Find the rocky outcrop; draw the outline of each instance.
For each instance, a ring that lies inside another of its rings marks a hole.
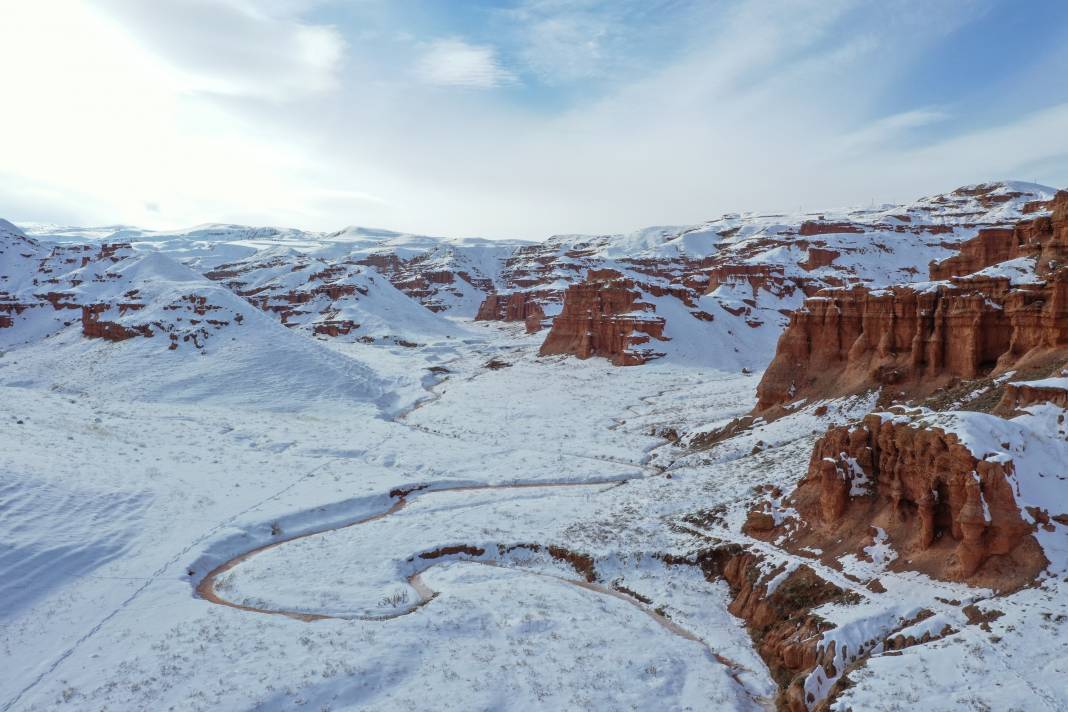
[[[1068,252],[1068,192],[1060,191],[1052,200],[1038,203],[1041,208],[1052,213],[1017,223],[1013,228],[991,228],[980,230],[976,237],[961,243],[959,254],[942,261],[930,263],[930,275],[932,280],[943,280],[970,274],[1005,261],[1021,257],[1035,258],[1038,274],[1043,275],[1053,271],[1065,263]]]
[[[0,301],[0,328],[12,328],[15,323],[15,317],[30,309],[41,305],[34,303],[22,303],[12,299],[9,301]],[[0,293],[0,300],[4,299],[6,295]]]
[[[313,330],[314,334],[332,337],[336,337],[349,334],[354,330],[359,328],[360,325],[350,320],[326,320],[315,323]]]
[[[804,289],[803,283],[795,278],[786,278],[784,266],[778,265],[750,264],[720,265],[706,271],[707,283],[703,293],[713,293],[722,286],[743,286],[749,289],[754,297],[762,290],[778,296],[790,296],[799,288]]]
[[[799,264],[804,270],[808,271],[831,266],[837,258],[841,256],[840,252],[835,250],[817,247],[810,247],[808,250],[808,257],[806,261]]]
[[[525,322],[527,333],[535,333],[541,330],[543,321],[546,316],[541,304],[537,300],[538,294],[533,292],[516,292],[509,294],[490,293],[482,303],[475,318],[476,321],[488,321]]]
[[[1013,258],[1016,249],[1014,238],[1015,230],[1011,228],[992,228],[981,230],[975,238],[961,243],[959,254],[939,262],[932,262],[929,267],[931,280],[946,280],[956,276],[968,275],[990,266]]]
[[[81,307],[82,314],[81,318],[83,335],[89,338],[99,338],[116,342],[139,336],[146,337],[153,337],[153,332],[149,325],[137,325],[128,327],[115,322],[100,319],[100,314],[111,308],[106,304],[95,304]]]
[[[873,525],[885,530],[893,547],[908,561],[908,567],[942,579],[965,579],[1000,588],[1014,587],[1032,580],[1047,563],[1015,500],[1011,482],[1012,462],[979,459],[953,435],[935,427],[919,427],[904,416],[893,418],[873,413],[856,426],[832,428],[815,444],[807,473],[790,500],[809,527],[797,534],[794,544],[817,547],[834,557],[847,553],[859,553]]]
[[[1034,382],[1006,383],[1001,399],[992,412],[1003,417],[1010,417],[1028,406],[1044,403],[1049,403],[1068,410],[1068,382],[1063,385],[1054,385],[1050,383]]]
[[[862,233],[866,231],[863,226],[848,222],[826,222],[822,220],[817,221],[804,221],[801,225],[798,232],[799,236],[812,236],[830,234],[857,233]]]
[[[835,674],[843,672],[834,669],[835,647],[821,645],[821,633],[832,627],[811,611],[826,603],[854,601],[854,595],[820,578],[810,567],[802,565],[787,573],[768,567],[761,556],[734,544],[702,551],[691,557],[662,556],[667,565],[686,565],[699,567],[708,581],[724,580],[729,586],[731,598],[728,608],[731,614],[744,621],[756,648],[780,688],[776,708],[788,712],[808,712],[809,705],[817,701],[806,696],[804,682],[809,673],[818,666],[825,666]],[[775,587],[768,585],[780,572],[784,574]]]
[[[954,376],[971,378],[991,370],[1012,343],[1011,325],[1005,310],[992,304],[986,294],[940,286],[922,293],[905,287],[875,292],[860,287],[849,290],[826,291],[806,301],[804,307],[791,315],[790,322],[779,341],[775,357],[758,385],[758,411],[804,397],[832,397],[884,385],[900,385],[922,379],[932,390],[938,381]]]
[[[652,304],[641,302],[641,294],[633,281],[612,270],[590,271],[585,282],[570,286],[566,291],[562,311],[554,320],[552,327],[540,350],[540,355],[571,354],[583,359],[598,356],[608,358],[616,365],[637,365],[661,355],[646,345],[654,340],[663,341],[664,320],[651,314],[655,308]]]
[[[969,379],[1002,372],[1068,347],[1068,268],[1061,267],[1063,254],[1068,245],[1068,193],[1059,193],[1054,203],[1054,214],[1019,223],[1012,231],[982,231],[968,254],[931,267],[949,273],[985,266],[985,260],[1029,255],[1036,259],[1044,282],[1014,286],[1008,276],[951,276],[947,282],[915,288],[821,290],[794,313],[778,344],[776,354],[758,387],[758,412],[804,397],[832,397],[876,387],[892,386],[902,394],[927,394],[954,377]]]

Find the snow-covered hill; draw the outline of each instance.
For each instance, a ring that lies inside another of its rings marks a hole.
[[[358,227],[351,227],[328,233],[269,227],[255,227],[226,224],[206,224],[183,230],[155,231],[125,226],[82,228],[35,223],[24,226],[30,237],[64,243],[120,242],[129,244],[134,251],[160,251],[201,272],[230,271],[272,256],[290,255],[295,259],[316,261],[325,267],[359,265],[377,268],[399,289],[434,311],[444,311],[467,317],[473,316],[486,293],[497,288],[502,261],[525,242],[471,238],[440,238]]]
[[[80,390],[88,383],[104,384],[117,397],[241,404],[290,409],[314,402],[374,401],[385,394],[375,373],[285,328],[238,296],[158,251],[137,253],[126,247],[103,246],[96,252],[71,246],[48,249],[29,239],[20,242],[18,275],[9,275],[4,300],[10,306],[9,327],[0,331],[0,349],[11,350],[13,356],[0,362],[0,384]]]
[[[30,225],[29,235],[76,244],[124,241],[135,251],[158,250],[227,285],[284,322],[323,335],[416,338],[417,331],[445,335],[448,325],[409,308],[388,289],[371,283],[376,270],[394,287],[432,311],[455,317],[525,321],[531,331],[549,325],[562,308],[567,287],[583,283],[591,272],[610,270],[624,280],[649,319],[659,322],[661,335],[634,349],[624,344],[592,349],[588,355],[604,355],[621,362],[641,362],[654,355],[731,368],[761,368],[771,359],[776,341],[792,311],[820,288],[857,285],[877,287],[923,280],[929,262],[947,259],[982,229],[1008,227],[1052,197],[1055,189],[1029,183],[1009,181],[968,186],[906,204],[794,214],[729,214],[696,226],[647,228],[623,235],[560,235],[541,243],[428,237],[356,227],[329,233],[211,223],[186,230],[157,232],[128,227],[82,228]]]

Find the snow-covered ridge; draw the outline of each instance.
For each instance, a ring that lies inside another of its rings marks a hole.
[[[9,283],[15,288],[0,293],[0,350],[14,348],[39,364],[38,377],[55,382],[81,370],[83,361],[95,364],[96,376],[114,392],[139,398],[256,404],[261,407],[291,407],[317,401],[374,401],[385,393],[377,376],[371,371],[280,325],[277,321],[226,288],[160,252],[135,252],[126,246],[105,243],[95,250],[91,244],[48,247],[29,240],[21,247],[29,257],[16,265],[29,271]],[[5,384],[4,371],[0,370],[0,384]]]
[[[921,280],[929,262],[956,254],[956,247],[985,227],[1010,225],[1053,196],[1054,189],[1028,183],[1002,182],[961,188],[948,194],[922,198],[910,204],[784,214],[729,214],[697,225],[651,227],[620,235],[557,235],[541,243],[470,238],[443,238],[354,226],[331,232],[209,223],[184,230],[154,231],[124,226],[85,228],[27,225],[31,235],[69,245],[121,241],[136,251],[160,251],[217,280],[287,323],[331,335],[357,335],[356,325],[395,321],[397,335],[420,329],[444,334],[444,322],[425,319],[392,296],[385,300],[408,317],[352,306],[358,302],[369,308],[368,297],[352,291],[385,292],[368,284],[374,270],[401,292],[432,311],[470,319],[490,294],[528,293],[532,311],[552,317],[559,313],[565,289],[583,280],[591,270],[613,269],[639,286],[642,300],[667,319],[667,344],[658,350],[691,361],[712,358],[738,366],[759,367],[768,361],[787,314],[820,288],[857,285],[878,287]],[[723,344],[737,343],[724,353]]]

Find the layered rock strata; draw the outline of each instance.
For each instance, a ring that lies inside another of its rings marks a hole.
[[[524,322],[528,333],[534,333],[541,330],[546,315],[541,303],[537,299],[537,293],[527,292],[516,292],[509,294],[490,293],[482,303],[475,318],[478,321]]]
[[[935,283],[878,290],[862,288],[822,290],[791,315],[790,322],[779,341],[775,355],[758,388],[758,412],[801,398],[839,396],[875,387],[892,386],[904,394],[928,393],[955,377],[970,379],[1008,370],[1051,355],[1068,346],[1068,268],[1061,267],[1068,244],[1068,192],[1061,192],[1050,204],[1053,214],[1022,222],[1010,231],[983,231],[959,257],[932,265],[932,270],[949,278]],[[1035,260],[1036,277],[1023,283],[1000,273],[975,272],[1006,256],[1011,260],[1026,256]]]
[[[797,534],[795,543],[819,547],[832,556],[859,550],[873,525],[884,530],[893,546],[908,562],[908,567],[942,579],[973,580],[1005,589],[1029,582],[1047,563],[1032,534],[1033,528],[1023,518],[1012,489],[1012,461],[979,459],[952,434],[935,427],[917,427],[906,419],[871,414],[857,426],[832,428],[815,444],[806,476],[790,499],[810,528]]]
[[[554,319],[552,327],[539,351],[540,355],[572,354],[582,359],[598,356],[609,358],[614,365],[638,365],[661,354],[646,346],[654,340],[663,341],[664,320],[653,315],[654,306],[640,301],[642,295],[633,282],[613,270],[590,271],[586,281],[567,288],[561,313]]]

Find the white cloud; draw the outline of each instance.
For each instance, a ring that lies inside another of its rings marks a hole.
[[[305,7],[299,2],[255,3],[239,0],[92,0],[93,4],[147,51],[167,63],[182,76],[188,89],[230,95],[289,100],[334,89],[338,84],[338,72],[346,44],[337,28],[301,22],[296,13]]]
[[[606,73],[612,60],[619,58],[605,45],[621,28],[615,18],[587,11],[581,7],[529,3],[512,11],[521,29],[521,56],[527,66],[543,81],[550,84],[600,77]]]
[[[0,218],[133,223],[162,227],[219,220],[327,229],[359,224],[434,234],[540,237],[556,232],[602,232],[698,221],[729,210],[794,208],[904,199],[990,178],[1068,179],[1050,157],[1067,155],[1064,108],[1020,104],[998,122],[969,112],[967,133],[953,121],[965,112],[955,104],[909,106],[902,84],[921,70],[925,48],[938,44],[971,13],[948,3],[935,23],[907,10],[929,6],[924,0],[895,0],[876,11],[857,0],[737,0],[727,5],[703,3],[712,19],[688,29],[701,40],[672,57],[632,71],[613,32],[602,36],[585,69],[613,75],[593,91],[580,83],[564,91],[571,104],[538,103],[546,91],[521,67],[523,43],[497,24],[492,39],[419,39],[445,31],[413,22],[408,5],[366,0],[358,6],[387,18],[380,25],[358,21],[343,27],[348,43],[339,59],[340,30],[309,20],[307,0],[187,2],[129,8],[130,0],[109,0],[108,11],[74,0],[43,0],[0,6],[0,81],[6,105],[0,139]],[[545,13],[591,12],[614,3],[540,1]],[[1039,78],[1050,105],[1067,99],[1051,76]],[[509,85],[516,91],[443,91],[441,87],[489,89]],[[301,45],[308,27],[314,51]]]
[[[914,129],[949,120],[951,115],[942,110],[931,108],[922,108],[890,115],[877,120],[860,129],[844,135],[840,141],[840,150],[844,153],[851,153],[881,147],[888,143],[901,138]]]
[[[21,218],[81,215],[81,220],[99,222],[127,221],[171,226],[214,218],[260,218],[269,213],[280,219],[305,220],[307,215],[290,198],[322,181],[321,169],[308,149],[308,138],[283,132],[260,119],[223,108],[190,86],[190,68],[175,64],[174,55],[152,52],[129,27],[86,3],[56,0],[5,5],[0,23],[0,81],[5,97],[5,113],[0,136],[0,209]],[[272,75],[259,77],[250,69],[258,60],[249,57],[248,81],[238,81],[240,73],[232,61],[221,74],[227,83],[259,98],[274,90],[267,88]],[[270,60],[272,71],[287,64],[285,57]],[[54,206],[42,214],[45,196],[54,196]],[[285,74],[280,87],[303,70]],[[295,65],[307,67],[300,49]]]
[[[439,40],[432,43],[417,63],[416,72],[420,79],[428,84],[488,89],[515,82],[515,75],[500,65],[495,48],[487,45],[473,45],[456,38]]]

